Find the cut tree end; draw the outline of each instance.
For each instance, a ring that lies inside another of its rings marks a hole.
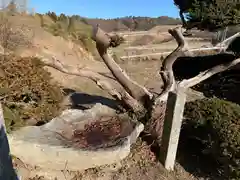
[[[98,25],[93,27],[92,39],[98,44],[106,48],[111,47],[116,47],[120,45],[120,44],[124,42],[124,38],[116,34],[114,35],[109,36],[111,35],[109,35],[101,29],[100,29]]]

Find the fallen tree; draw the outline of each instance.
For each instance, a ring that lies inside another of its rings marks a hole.
[[[183,111],[185,102],[184,97],[181,101],[176,100],[181,96],[185,96],[185,90],[209,78],[215,74],[226,70],[240,63],[240,58],[237,57],[230,62],[226,60],[226,63],[220,64],[216,62],[211,68],[199,73],[198,75],[191,78],[180,81],[176,81],[173,70],[173,64],[179,57],[186,56],[195,56],[188,48],[187,42],[185,41],[180,28],[170,29],[169,32],[175,39],[178,45],[176,49],[163,60],[162,65],[159,72],[164,83],[163,91],[156,95],[152,94],[148,89],[130,78],[108,53],[108,48],[112,47],[116,47],[120,44],[122,39],[118,35],[111,36],[106,33],[97,26],[93,31],[93,39],[96,43],[96,47],[101,57],[108,68],[111,72],[115,79],[124,89],[120,91],[110,84],[110,83],[105,77],[98,73],[93,71],[86,66],[73,67],[65,65],[58,59],[55,56],[50,59],[37,55],[41,60],[44,65],[52,67],[64,73],[88,78],[94,81],[98,86],[106,91],[117,100],[121,101],[124,108],[128,111],[132,112],[131,114],[137,119],[145,122],[145,128],[148,133],[152,135],[158,144],[161,144],[161,140],[163,128],[164,116],[166,121],[177,121],[181,122],[181,118]],[[177,110],[180,116],[170,115],[165,116],[165,112],[169,113],[172,109]],[[169,96],[169,102],[172,97],[172,93],[176,95],[174,102],[168,104],[166,109],[166,103]],[[228,41],[221,43],[222,48],[224,43],[228,46]],[[180,132],[180,130],[179,123],[176,127]],[[174,122],[170,122],[171,126],[173,126]],[[198,49],[202,52],[205,49]],[[168,137],[168,143],[170,137]],[[174,137],[178,140],[178,137]]]

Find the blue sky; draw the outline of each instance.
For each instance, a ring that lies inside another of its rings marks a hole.
[[[53,11],[58,14],[63,13],[70,15],[76,14],[81,16],[93,18],[97,17],[100,18],[110,18],[128,16],[130,15],[135,16],[147,16],[154,17],[163,16],[178,17],[178,12],[177,8],[173,5],[173,0],[67,0],[69,1],[63,0],[30,0],[29,8],[35,8],[35,12],[44,13],[48,11]]]

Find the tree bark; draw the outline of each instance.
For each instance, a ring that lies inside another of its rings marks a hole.
[[[224,47],[226,49],[233,40],[240,36],[240,32],[237,33],[232,36],[217,44],[215,47]]]
[[[99,27],[95,27],[93,33],[93,38],[96,42],[96,47],[98,51],[104,62],[109,69],[117,80],[130,95],[137,100],[143,102],[143,105],[145,105],[152,99],[152,95],[147,89],[131,79],[130,78],[120,67],[107,52],[107,50],[114,42],[110,42],[113,40],[117,39],[117,37],[113,37],[107,36],[105,32],[100,29]]]
[[[182,55],[184,51],[183,50],[187,45],[186,41],[185,41],[183,36],[180,30],[180,28],[173,29],[175,30],[170,29],[169,32],[176,40],[178,44],[178,47],[170,54],[163,60],[162,66],[160,72],[160,74],[164,82],[164,89],[161,94],[156,100],[155,103],[159,103],[161,101],[166,101],[167,95],[170,90],[174,89],[175,84],[175,80],[172,68],[173,64],[176,60],[176,59]]]

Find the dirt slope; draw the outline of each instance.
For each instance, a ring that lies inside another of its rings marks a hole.
[[[13,16],[9,19],[14,26],[27,26],[31,30],[32,36],[32,40],[33,44],[31,48],[22,48],[17,50],[17,53],[23,56],[33,56],[37,54],[43,55],[43,56],[51,58],[53,56],[55,56],[65,64],[73,66],[82,65],[86,65],[92,69],[103,71],[108,71],[103,65],[102,63],[94,61],[93,56],[82,47],[70,41],[66,40],[61,37],[57,36],[53,36],[53,35],[45,31],[40,27],[40,23],[36,17],[28,16]],[[64,86],[66,87],[73,88],[86,89],[85,92],[89,91],[86,88],[89,84],[95,88],[98,89],[95,84],[84,78],[74,76],[70,76],[59,72],[51,68],[48,68],[55,80],[56,80]],[[18,18],[21,18],[20,22]]]

